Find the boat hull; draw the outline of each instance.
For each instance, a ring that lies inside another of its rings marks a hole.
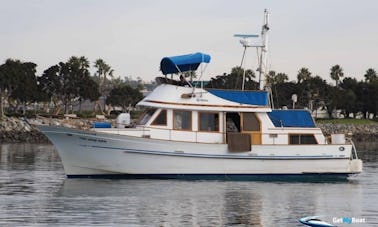
[[[359,173],[362,167],[361,160],[351,160],[348,146],[344,144],[342,152],[336,147],[328,147],[319,145],[313,146],[263,146],[253,146],[251,152],[230,153],[227,149],[227,144],[211,144],[165,141],[146,138],[140,138],[57,127],[40,126],[40,130],[50,139],[57,149],[60,156],[67,176],[72,178],[76,177],[131,178],[188,179],[227,179],[244,180],[260,178],[265,179],[278,179],[287,178],[295,179],[305,177],[309,179],[314,178],[344,178],[351,174]],[[322,149],[320,152],[315,149]]]

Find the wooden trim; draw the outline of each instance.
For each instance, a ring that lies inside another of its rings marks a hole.
[[[262,137],[263,133],[262,132],[262,127],[261,120],[257,115],[255,112],[247,112],[249,114],[253,114],[254,116],[257,120],[259,124],[259,130],[257,131],[248,131],[244,130],[244,114],[246,114],[246,112],[242,112],[241,113],[240,121],[241,133],[247,133],[250,135],[251,139],[251,144],[254,145],[260,145],[263,143],[263,139]],[[255,138],[257,137],[258,141],[254,141],[253,138]]]

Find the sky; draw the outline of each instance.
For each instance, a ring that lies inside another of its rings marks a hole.
[[[284,0],[192,0],[188,1],[168,0],[0,0],[0,64],[9,58],[37,63],[38,76],[46,69],[62,61],[66,61],[72,56],[85,56],[92,64],[96,59],[101,58],[114,69],[114,75],[122,77],[140,77],[147,82],[162,75],[158,68],[162,57],[201,52],[211,55],[211,61],[208,65],[202,79],[207,80],[217,75],[230,72],[232,67],[240,65],[243,49],[238,39],[232,36],[237,33],[260,34],[263,21],[263,10],[267,9],[270,15],[269,48],[268,63],[269,69],[288,74],[290,80],[296,80],[297,71],[302,67],[308,68],[314,75],[318,75],[331,82],[329,74],[331,66],[338,64],[343,68],[345,76],[354,77],[362,81],[367,68],[378,69],[378,1],[370,0]],[[247,49],[246,68],[256,69],[258,64],[255,49]]]

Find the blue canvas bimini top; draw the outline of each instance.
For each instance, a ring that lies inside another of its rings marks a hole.
[[[198,52],[198,53],[184,55],[168,57],[165,57],[161,60],[160,67],[161,70],[164,75],[175,73],[179,73],[188,71],[192,71],[197,70],[197,69],[202,62],[207,63],[209,63],[211,59],[210,55]]]
[[[272,110],[272,112],[269,112],[268,115],[275,127],[315,127],[315,124],[312,117],[311,116],[310,112],[306,110]]]
[[[207,91],[214,95],[227,100],[243,104],[257,105],[260,106],[268,106],[269,104],[268,96],[268,92],[262,91],[248,91],[228,90],[222,90],[208,89]]]

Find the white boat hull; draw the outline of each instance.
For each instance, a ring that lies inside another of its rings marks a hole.
[[[190,177],[199,178],[238,177],[242,178],[254,176],[303,176],[307,175],[320,176],[345,176],[361,172],[362,168],[361,160],[351,158],[351,145],[254,145],[251,152],[243,152],[235,153],[227,151],[227,144],[210,144],[168,141],[117,135],[57,127],[39,126],[40,130],[50,139],[57,149],[62,160],[65,171],[68,177],[96,177],[126,176],[141,177],[174,178]]]

